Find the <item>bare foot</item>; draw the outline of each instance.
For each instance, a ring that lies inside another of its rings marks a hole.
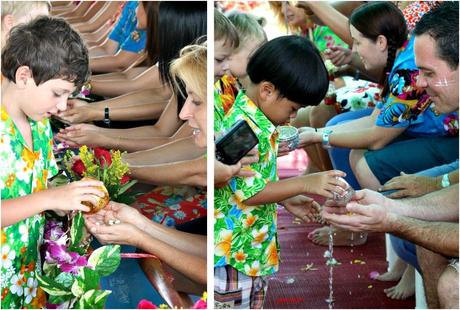
[[[355,246],[364,244],[367,240],[367,233],[362,233],[352,232],[344,230],[340,230],[334,227],[332,228],[333,234],[333,238],[334,246]],[[314,230],[308,234],[308,238],[315,244],[320,245],[327,246],[329,241],[329,226],[323,226],[325,227],[318,228]]]
[[[403,300],[409,298],[415,294],[415,270],[413,266],[408,265],[401,279],[397,285],[384,290],[387,296],[392,299]]]
[[[396,281],[400,279],[404,273],[408,265],[402,259],[398,257],[395,262],[392,268],[387,272],[376,277],[375,279],[381,281]]]

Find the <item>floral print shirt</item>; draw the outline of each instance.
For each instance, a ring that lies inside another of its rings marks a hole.
[[[30,150],[21,134],[2,105],[0,129],[1,136],[0,147],[0,178],[1,200],[21,197],[47,188],[47,179],[59,172],[52,152],[52,134],[48,119],[38,122],[29,120],[32,132],[33,150]],[[2,254],[1,273],[1,308],[40,308],[45,306],[46,298],[44,292],[38,288],[38,283],[35,275],[41,272],[39,250],[42,241],[45,218],[41,213],[33,216],[1,229],[1,250]]]
[[[262,112],[246,95],[241,89],[236,96],[234,103],[224,115],[223,103],[218,91],[215,92],[215,123],[216,135],[221,135],[240,119],[245,119],[249,124],[259,139],[258,149],[259,155],[259,162],[252,164],[249,168],[255,172],[255,176],[246,178],[238,177],[232,178],[225,187],[215,189],[214,234],[215,241],[214,258],[214,267],[221,267],[228,265],[249,276],[263,276],[272,274],[278,270],[279,264],[279,245],[277,239],[277,205],[274,203],[256,206],[245,205],[244,201],[252,197],[264,189],[268,182],[278,181],[276,162],[278,144],[277,139],[278,134],[276,128]]]
[[[454,136],[458,135],[458,112],[437,115],[433,110],[431,100],[428,94],[422,89],[416,86],[419,72],[415,64],[414,51],[413,47],[414,37],[412,37],[398,52],[395,62],[389,77],[389,88],[390,92],[384,101],[377,103],[376,107],[381,110],[376,121],[376,125],[382,127],[390,127],[397,128],[406,127],[406,135],[414,137],[439,136]]]

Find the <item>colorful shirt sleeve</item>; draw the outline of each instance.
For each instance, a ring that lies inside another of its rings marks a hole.
[[[144,30],[140,30],[136,29],[137,30],[132,31],[125,41],[121,44],[120,48],[121,50],[135,53],[139,53],[143,51],[145,47],[146,43],[146,33]]]
[[[420,71],[412,69],[399,69],[401,70],[396,70],[390,78],[389,85],[389,89],[390,93],[384,103],[379,107],[381,110],[376,122],[376,126],[385,127],[401,128],[416,124],[423,121],[423,119],[418,117],[428,108],[431,103],[428,96],[424,90],[416,86],[416,82]]]

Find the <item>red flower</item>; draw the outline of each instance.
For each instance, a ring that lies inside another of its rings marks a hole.
[[[192,309],[207,309],[207,302],[201,299],[199,300],[193,305]]]
[[[112,163],[110,151],[107,150],[103,148],[96,147],[95,149],[94,147],[94,154],[96,158],[99,162],[102,168],[104,168],[104,161],[107,165],[108,168],[111,164]]]
[[[125,175],[121,178],[120,183],[122,185],[123,185],[129,181],[130,181],[130,180],[129,176]]]
[[[86,170],[86,168],[84,164],[81,159],[78,159],[78,160],[74,162],[71,169],[79,176],[83,176],[83,174]]]
[[[157,309],[157,306],[156,306],[151,302],[149,300],[143,299],[138,303],[137,308],[138,309]]]

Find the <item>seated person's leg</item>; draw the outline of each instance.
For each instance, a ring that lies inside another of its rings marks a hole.
[[[417,246],[416,249],[417,257],[422,273],[423,280],[424,282],[425,294],[428,308],[440,308],[439,299],[437,291],[438,283],[441,275],[445,269],[448,264],[448,260],[443,256],[419,246]]]
[[[346,180],[355,190],[360,189],[359,183],[354,176],[350,167],[349,161],[349,157],[350,149],[340,148],[333,148],[329,150],[329,155],[334,169],[338,169],[343,171],[347,173]],[[334,117],[328,122],[327,121],[326,127],[336,125],[348,121],[366,116],[372,113],[373,109],[366,109],[352,112],[348,112],[340,114]]]
[[[439,299],[440,307],[444,309],[459,309],[459,302],[458,285],[459,281],[458,272],[458,258],[450,262],[450,263],[446,268],[439,279],[437,288]]]

